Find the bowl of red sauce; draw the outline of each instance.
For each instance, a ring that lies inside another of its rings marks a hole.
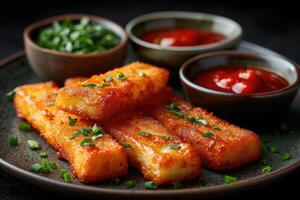
[[[221,51],[195,56],[182,65],[179,72],[181,84],[185,93],[192,103],[192,104],[203,107],[218,114],[218,115],[232,119],[250,119],[266,117],[281,116],[287,111],[299,88],[299,71],[296,64],[291,61],[279,56],[262,55],[248,52],[234,51]]]
[[[212,51],[228,49],[233,49],[240,42],[242,35],[242,29],[239,24],[230,19],[220,16],[194,12],[189,12],[169,11],[167,12],[159,12],[143,15],[133,19],[126,25],[126,30],[135,50],[140,60],[154,64],[165,66],[171,69],[176,69],[188,59],[196,55]]]

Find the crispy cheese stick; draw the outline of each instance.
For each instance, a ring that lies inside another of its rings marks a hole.
[[[83,118],[88,118],[96,120],[105,119],[122,112],[127,111],[136,106],[145,102],[154,94],[158,93],[166,86],[168,78],[168,71],[151,65],[139,62],[135,62],[120,68],[118,68],[101,75],[96,75],[85,81],[66,86],[60,90],[56,102],[57,107],[60,109],[70,113],[75,114]]]
[[[81,144],[86,137],[80,134],[72,140],[71,137],[79,130],[93,126],[94,122],[87,122],[80,119],[76,116],[68,114],[55,108],[54,103],[58,89],[56,85],[52,82],[46,82],[48,83],[33,84],[19,87],[15,97],[14,103],[18,116],[27,120],[33,127],[39,131],[42,136],[46,139],[49,144],[59,151],[62,156],[71,164],[72,170],[79,179],[80,181],[88,183],[99,181],[116,177],[127,173],[127,159],[125,150],[109,135],[107,133],[91,142],[95,145],[83,147]],[[68,117],[70,117],[77,120],[74,125],[70,125]]]
[[[235,168],[247,163],[257,160],[260,156],[261,152],[260,145],[260,140],[259,136],[248,130],[239,127],[229,123],[228,122],[217,117],[203,109],[198,107],[192,107],[189,103],[174,95],[174,93],[168,89],[164,93],[167,97],[164,104],[159,106],[155,105],[150,110],[150,115],[159,121],[172,133],[193,145],[198,151],[200,155],[204,166],[216,170],[226,170]]]
[[[148,117],[138,114],[127,114],[124,120],[116,119],[118,120],[111,120],[103,124],[105,129],[109,133],[121,144],[124,146],[127,151],[128,158],[130,163],[141,171],[145,178],[153,181],[160,185],[186,180],[189,180],[199,176],[201,167],[198,152],[189,144],[184,142],[176,136],[171,134],[157,121],[150,117]]]

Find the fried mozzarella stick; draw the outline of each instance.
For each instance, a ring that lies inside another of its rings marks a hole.
[[[193,107],[187,102],[176,96],[170,90],[163,93],[165,94],[170,93],[170,98],[168,98],[168,103],[160,106],[154,106],[153,110],[151,110],[151,116],[159,121],[172,133],[193,145],[198,151],[201,156],[203,166],[216,170],[226,170],[236,168],[244,164],[249,163],[258,159],[261,153],[259,136],[248,130],[239,127],[229,123],[228,122],[217,117],[203,109],[198,107]]]
[[[103,130],[92,122],[86,122],[73,115],[68,114],[55,108],[54,103],[58,89],[58,87],[52,82],[48,82],[46,83],[34,84],[19,87],[16,93],[14,103],[18,116],[27,120],[46,139],[49,144],[59,151],[63,158],[67,160],[71,165],[73,173],[78,177],[80,181],[88,183],[99,181],[116,177],[127,173],[127,157],[124,148],[117,143],[110,135],[104,133]]]
[[[106,119],[114,115],[128,110],[148,100],[154,94],[158,93],[166,86],[169,74],[167,70],[143,63],[139,62],[135,62],[121,68],[117,68],[104,74],[92,76],[90,79],[63,87],[59,92],[56,102],[56,107],[69,113],[75,114],[83,118],[88,118],[96,120]]]
[[[127,151],[127,153],[130,164],[139,169],[142,173],[145,179],[148,179],[153,181],[160,185],[186,180],[192,179],[200,175],[200,169],[201,167],[199,155],[196,150],[189,144],[184,142],[176,136],[171,134],[157,121],[150,117],[148,117],[138,114],[127,114],[123,120],[118,119],[116,120],[110,120],[107,122],[103,123],[105,130],[115,138],[118,142],[118,143],[123,145]]]

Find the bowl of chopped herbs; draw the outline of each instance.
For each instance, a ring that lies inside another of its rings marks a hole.
[[[33,71],[43,79],[48,80],[54,80],[61,84],[66,78],[78,76],[88,76],[105,72],[111,69],[122,65],[126,55],[128,40],[127,36],[123,28],[114,22],[101,17],[83,14],[67,14],[46,19],[30,25],[26,28],[23,35],[26,54]]]

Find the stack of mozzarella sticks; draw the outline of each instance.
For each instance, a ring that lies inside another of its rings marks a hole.
[[[201,108],[194,107],[174,93],[167,85],[169,72],[164,69],[140,62],[135,62],[121,68],[117,68],[104,74],[95,75],[88,79],[80,78],[68,79],[64,87],[60,89],[52,82],[40,83],[22,86],[17,89],[14,104],[19,117],[26,119],[71,165],[73,172],[82,182],[89,183],[114,178],[126,174],[128,170],[128,163],[138,169],[143,175],[145,179],[153,181],[158,185],[162,185],[192,179],[201,175],[201,166],[215,170],[226,170],[235,168],[258,159],[260,155],[260,138],[252,132],[238,127],[216,117],[212,114]],[[70,124],[70,118],[76,123]]]

